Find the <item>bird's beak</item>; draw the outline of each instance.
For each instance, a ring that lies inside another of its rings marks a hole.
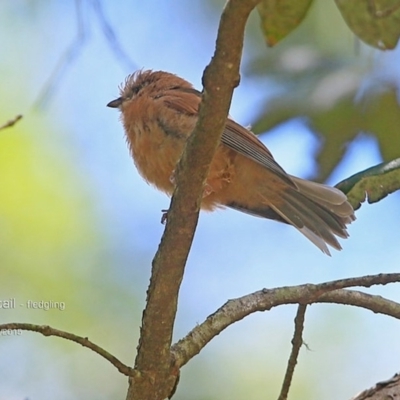
[[[114,108],[119,108],[123,102],[123,101],[122,97],[120,97],[116,99],[111,101],[107,104],[107,107]]]

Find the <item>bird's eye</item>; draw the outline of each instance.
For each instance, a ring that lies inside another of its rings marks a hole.
[[[132,86],[129,92],[129,97],[131,98],[135,96],[140,90],[140,86]]]

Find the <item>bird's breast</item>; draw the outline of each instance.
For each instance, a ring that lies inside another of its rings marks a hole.
[[[173,136],[165,133],[165,132],[156,121],[147,122],[143,121],[137,121],[126,129],[127,135],[127,139],[136,167],[145,180],[168,194],[172,194],[174,188],[173,177],[174,170],[183,150],[184,142]]]

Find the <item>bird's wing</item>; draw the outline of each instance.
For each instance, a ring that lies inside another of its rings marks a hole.
[[[174,87],[167,90],[161,98],[168,107],[173,109],[181,113],[189,115],[197,115],[199,106],[201,99],[201,92],[193,88],[179,87]]]
[[[274,159],[267,147],[250,131],[228,117],[227,123],[221,138],[222,143],[233,150],[260,164],[274,173],[291,186],[296,187],[296,185],[291,178]]]
[[[260,164],[274,173],[278,176],[286,183],[293,187],[297,187],[291,178],[274,159],[272,155],[265,145],[250,131],[228,117],[225,128],[222,134],[221,141],[225,146]],[[201,100],[201,93],[195,89],[189,88],[180,88],[176,87],[169,90],[165,93],[164,101],[166,105],[179,112],[191,115],[197,114],[199,105]],[[179,91],[179,95],[175,92],[175,90]]]

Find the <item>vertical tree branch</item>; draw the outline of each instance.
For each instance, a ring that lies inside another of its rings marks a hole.
[[[295,328],[294,335],[292,341],[292,351],[288,361],[287,369],[285,375],[280,395],[279,394],[278,400],[286,400],[288,396],[289,391],[292,380],[300,349],[303,344],[302,334],[304,327],[305,314],[307,306],[306,304],[299,304],[297,313],[295,319]]]
[[[219,27],[215,53],[203,76],[204,93],[199,112],[199,118],[193,133],[189,139],[176,172],[177,187],[172,198],[165,231],[152,264],[152,274],[147,295],[147,304],[143,314],[141,333],[135,365],[135,375],[130,380],[127,399],[153,400],[166,398],[174,388],[179,371],[173,368],[170,349],[177,306],[178,294],[186,262],[196,228],[204,183],[211,161],[219,142],[227,117],[233,92],[239,81],[239,68],[243,44],[244,29],[248,16],[259,0],[229,0],[224,8]]]

